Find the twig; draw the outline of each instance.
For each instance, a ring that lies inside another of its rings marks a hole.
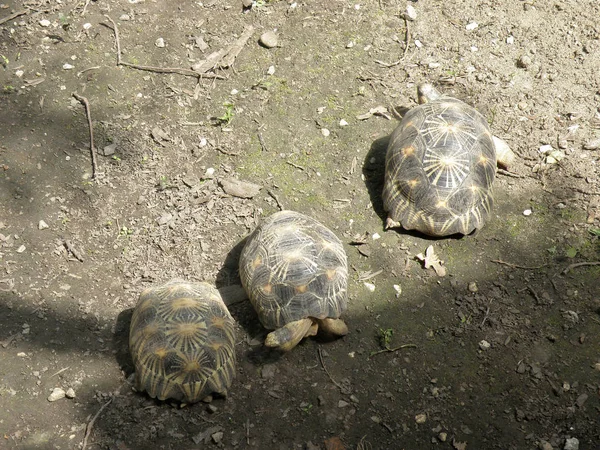
[[[484,329],[483,328],[483,327],[488,318],[490,310],[490,306],[493,300],[494,299],[490,299],[490,301],[486,309],[486,311],[484,315],[484,317],[481,324],[480,323],[480,328]]]
[[[78,260],[81,262],[84,262],[84,260],[80,253],[77,251],[69,240],[65,239],[64,241],[63,239],[63,244],[68,251]]]
[[[71,95],[84,105],[86,112],[88,122],[90,139],[90,148],[92,163],[92,179],[95,179],[98,173],[98,169],[96,157],[96,151],[94,145],[93,127],[89,103],[86,97],[79,96],[76,92]]]
[[[279,199],[275,193],[271,190],[267,190],[267,192],[275,201],[279,209],[282,211],[285,209],[281,203]]]
[[[545,264],[538,266],[523,266],[507,262],[500,260],[491,260],[491,262],[497,263],[499,264],[508,266],[508,267],[521,269],[528,270],[536,270],[547,266],[547,264]]]
[[[111,398],[101,407],[95,415],[86,426],[86,431],[83,442],[82,449],[83,450],[85,450],[87,446],[87,442],[90,435],[92,431],[94,423],[105,408],[111,403],[113,399]]]
[[[525,178],[525,176],[500,168],[498,168],[497,171],[497,173],[511,177],[518,178]]]
[[[408,51],[409,46],[410,34],[409,22],[406,16],[403,16],[404,20],[406,29],[405,34],[405,46],[403,55],[401,59],[403,60],[406,56]]]
[[[81,70],[83,71],[78,72],[77,74],[78,78],[80,76],[86,72],[92,70],[100,69],[102,67],[100,66],[94,66]]]
[[[110,16],[106,15],[104,16],[111,22],[115,36],[115,40],[117,49],[117,66],[124,66],[139,70],[160,73],[171,73],[194,77],[198,79],[206,78],[209,79],[225,79],[225,77],[221,75],[212,73],[199,73],[196,71],[190,69],[180,68],[165,68],[133,64],[122,61],[122,57],[120,41],[118,28],[114,20]]]
[[[49,377],[50,378],[52,378],[69,369],[70,367],[68,366],[58,371]]]
[[[88,5],[89,7],[90,0],[86,0],[85,4],[82,11],[81,16],[84,16],[86,12]]]
[[[595,261],[593,262],[585,262],[575,263],[568,266],[563,270],[562,275],[566,274],[573,269],[578,267],[587,266],[593,266],[600,265],[600,261]]]
[[[369,358],[370,358],[378,354],[388,352],[393,352],[406,348],[416,348],[418,347],[414,344],[406,344],[393,348],[391,348],[388,346],[381,350],[373,352],[370,353]]]
[[[257,131],[257,133],[260,145],[263,152],[268,152],[268,149],[264,141],[261,133],[259,132],[261,131]]]
[[[300,170],[304,171],[306,170],[305,168],[290,161],[286,161],[287,164],[291,166]]]
[[[539,296],[535,290],[530,286],[528,284],[527,288],[532,295],[535,299],[537,304],[541,304],[541,301]]]
[[[249,428],[250,426],[250,422],[248,418],[246,421],[246,442],[248,446],[250,443],[250,432]]]
[[[335,381],[327,369],[324,362],[321,348],[319,345],[318,350],[318,352],[319,360],[323,369],[328,376],[332,383],[337,387],[338,387],[343,394],[349,394],[348,389],[344,387]]]
[[[1,25],[22,15],[28,14],[29,10],[20,10],[4,18],[0,19],[0,25]]]

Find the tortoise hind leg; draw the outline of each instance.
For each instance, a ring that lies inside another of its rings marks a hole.
[[[316,334],[318,325],[313,323],[313,319],[308,318],[292,322],[291,322],[280,328],[275,330],[267,335],[265,342],[265,345],[269,347],[276,347],[283,351],[288,351],[295,347],[304,337]]]
[[[347,325],[340,319],[336,319],[327,318],[323,319],[319,319],[318,322],[321,329],[331,334],[338,336],[342,336],[347,335],[349,331]]]
[[[515,159],[515,155],[508,145],[505,141],[493,135],[493,141],[495,146],[497,162],[502,168],[506,169],[512,165]]]

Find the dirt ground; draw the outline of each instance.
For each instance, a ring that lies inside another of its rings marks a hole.
[[[241,0],[171,2],[164,0],[0,0],[0,356],[0,448],[5,449],[455,449],[600,449],[600,31],[598,0],[410,1],[417,18],[405,19],[407,3],[388,0],[255,1],[245,10]],[[263,349],[264,332],[249,302],[236,304],[238,372],[227,398],[178,409],[133,391],[128,379],[133,369],[127,349],[128,321],[141,290],[176,277],[214,282],[220,287],[238,282],[237,263],[241,240],[266,216],[282,208],[308,213],[335,231],[345,244],[351,270],[349,308],[344,316],[351,334],[333,342],[310,338],[284,356]],[[516,164],[496,178],[494,216],[477,235],[433,240],[412,232],[385,231],[381,194],[385,145],[401,113],[416,103],[416,84],[425,80],[474,106],[488,118],[493,132],[507,141],[518,155]],[[448,272],[441,278],[415,258],[431,244]],[[93,180],[86,109],[72,94],[84,95],[90,104],[98,171]],[[223,190],[230,178],[261,186],[251,199]],[[258,42],[265,31],[274,31],[279,42],[270,49]],[[390,346],[415,345],[370,356],[382,348],[384,334]],[[123,64],[118,65],[113,19],[117,27]],[[69,396],[51,402],[47,399],[57,387]],[[205,75],[192,76],[192,65]]]

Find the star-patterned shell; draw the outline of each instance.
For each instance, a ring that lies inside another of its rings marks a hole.
[[[289,323],[306,318],[322,319],[329,318],[339,318],[347,306],[347,285],[348,273],[346,253],[341,242],[333,232],[314,219],[298,212],[282,211],[269,216],[248,238],[240,258],[240,275],[242,284],[246,290],[263,326],[268,329],[277,329]]]
[[[141,391],[146,390],[151,397],[161,400],[173,399],[186,403],[194,403],[214,393],[225,395],[235,375],[235,347],[234,322],[217,289],[206,283],[188,283],[178,280],[172,280],[163,286],[146,289],[141,295],[132,315],[129,345],[136,371],[136,388]]]
[[[473,108],[454,98],[443,96],[429,102],[416,106],[408,112],[391,136],[386,156],[385,179],[383,194],[384,207],[393,221],[398,222],[407,230],[416,230],[431,236],[446,236],[458,233],[467,234],[483,226],[489,215],[493,205],[493,186],[496,170],[496,150],[490,129],[484,117]]]

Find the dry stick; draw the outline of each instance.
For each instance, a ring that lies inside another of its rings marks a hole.
[[[81,262],[84,262],[84,260],[80,253],[78,252],[69,240],[64,240],[63,243],[65,247],[75,258]]]
[[[528,270],[536,270],[547,266],[547,264],[545,264],[538,266],[533,267],[527,266],[523,266],[507,262],[500,260],[491,260],[491,262],[497,263],[499,264],[508,266],[508,267],[521,269]]]
[[[111,403],[113,399],[112,398],[107,401],[98,411],[88,424],[86,428],[86,432],[84,438],[83,444],[82,446],[82,450],[85,450],[87,445],[87,441],[91,433],[94,424],[97,419],[104,409]]]
[[[391,348],[387,346],[383,349],[378,351],[373,352],[369,355],[369,359],[370,358],[378,354],[388,352],[395,352],[401,349],[408,348],[416,348],[418,347],[414,344],[405,344],[397,347]]]
[[[22,11],[18,11],[4,18],[0,19],[0,25],[4,24],[5,23],[22,15],[28,14],[29,10],[20,10]]]
[[[285,209],[281,203],[279,199],[275,193],[271,190],[267,190],[267,192],[275,201],[279,209],[282,211]]]
[[[267,152],[268,150],[268,149],[264,141],[261,133],[259,132],[261,131],[257,131],[258,139],[261,146],[262,151]]]
[[[87,98],[81,96],[76,93],[73,93],[72,96],[85,106],[89,129],[90,139],[90,147],[92,163],[92,179],[95,179],[98,173],[98,169],[96,157],[96,151],[94,145],[93,128],[90,109],[89,103]]]
[[[173,73],[187,76],[191,76],[200,79],[204,78],[215,79],[225,79],[224,76],[216,74],[206,74],[208,73],[201,74],[190,69],[180,68],[163,68],[159,67],[138,65],[129,63],[122,61],[121,47],[118,28],[113,19],[109,15],[104,16],[111,22],[115,36],[117,51],[117,66],[123,66],[133,68],[138,70],[147,71],[158,73]]]
[[[84,16],[86,12],[88,5],[89,7],[90,0],[86,0],[84,7],[82,11],[81,16]]]
[[[347,394],[349,390],[345,388],[341,385],[335,381],[327,369],[324,363],[321,347],[319,345],[318,350],[318,354],[321,365],[323,369],[328,376],[332,383],[337,387],[338,387],[343,394]]]
[[[600,261],[597,261],[593,262],[585,262],[575,263],[570,265],[566,268],[563,270],[562,274],[566,274],[571,270],[578,267],[587,266],[591,266],[600,265]]]
[[[509,171],[504,169],[498,168],[497,171],[497,173],[511,177],[518,178],[525,178],[525,176],[512,172]]]

